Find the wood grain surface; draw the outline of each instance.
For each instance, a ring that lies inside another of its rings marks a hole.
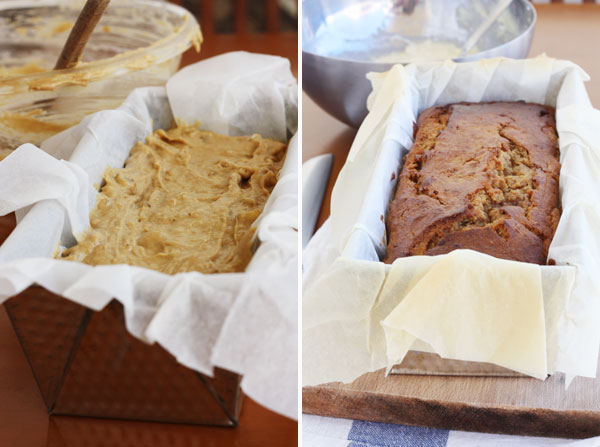
[[[67,38],[64,46],[54,68],[56,70],[75,67],[79,62],[82,56],[83,51],[94,29],[111,0],[87,0]]]
[[[447,376],[391,375],[386,378],[382,369],[375,373],[365,374],[351,384],[332,384],[303,388],[303,412],[337,417],[472,431],[572,438],[582,438],[600,435],[600,379],[576,378],[566,390],[564,374],[557,374],[543,381],[524,377],[465,377]]]
[[[303,412],[337,417],[486,432],[581,438],[600,435],[600,379],[576,378],[567,390],[564,386],[564,375],[558,374],[542,382],[532,378],[395,375],[385,377],[381,370],[361,377],[350,385],[332,384],[303,388]],[[553,57],[571,60],[581,66],[592,78],[586,87],[593,105],[600,108],[600,64],[595,43],[600,41],[600,5],[536,4],[538,19],[530,56],[545,53]],[[328,116],[304,93],[303,98],[303,161],[326,152],[334,154],[334,165],[317,225],[321,225],[329,216],[331,190],[356,134],[356,130]]]
[[[527,377],[518,372],[489,363],[465,361],[441,358],[438,354],[416,351],[409,351],[406,355],[401,363],[392,367],[391,374],[417,375],[463,376],[470,376]]]

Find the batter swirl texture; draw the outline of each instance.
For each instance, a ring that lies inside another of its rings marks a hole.
[[[91,228],[78,239],[78,244],[62,252],[63,259],[79,261],[92,265],[107,264],[127,264],[149,268],[170,274],[192,271],[211,273],[244,271],[252,256],[251,247],[254,230],[251,226],[261,212],[276,183],[286,152],[285,144],[255,135],[244,137],[227,137],[184,125],[167,131],[159,130],[148,137],[145,143],[139,143],[134,146],[124,167],[120,169],[107,168],[104,177],[104,185],[97,197],[96,205],[90,216]]]

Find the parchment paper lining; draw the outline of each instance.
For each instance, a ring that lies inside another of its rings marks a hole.
[[[19,224],[0,249],[0,302],[15,295],[33,283],[98,311],[114,298],[123,303],[128,331],[148,343],[158,342],[185,365],[210,376],[214,365],[240,373],[244,392],[263,405],[291,418],[297,418],[297,175],[298,146],[296,136],[291,141],[279,180],[256,224],[260,243],[245,273],[204,275],[199,273],[185,273],[171,276],[147,269],[123,265],[95,266],[52,259],[61,235],[65,245],[73,242],[71,228],[75,234],[89,227],[88,216],[106,165],[121,167],[135,142],[143,140],[154,129],[171,127],[174,118],[190,123],[199,122],[207,129],[233,135],[258,133],[284,142],[297,129],[297,84],[290,72],[289,61],[279,57],[237,52],[219,56],[185,68],[172,77],[165,88],[144,88],[135,90],[117,110],[100,112],[85,119],[78,125],[42,143],[43,152],[31,145],[22,146],[0,164],[0,214],[19,209]]]
[[[598,287],[592,278],[600,265],[600,245],[595,229],[600,222],[597,203],[600,199],[599,164],[600,144],[595,136],[600,125],[600,113],[591,107],[583,83],[588,76],[573,63],[541,57],[521,61],[498,59],[459,64],[449,62],[395,67],[387,73],[369,75],[374,87],[368,103],[370,112],[360,129],[333,191],[331,219],[304,250],[303,353],[303,381],[306,385],[335,381],[349,382],[364,373],[392,365],[401,360],[408,349],[435,351],[448,358],[496,363],[541,378],[556,371],[595,378],[600,334],[597,320],[600,312]],[[465,101],[513,101],[517,99],[556,106],[561,153],[560,191],[563,214],[548,256],[558,261],[556,267],[541,267],[504,261],[466,250],[436,257],[417,257],[398,259],[392,267],[379,262],[386,247],[384,219],[402,157],[411,146],[413,124],[421,111],[433,105]],[[522,309],[502,309],[506,296],[520,291],[514,287],[515,275],[521,275],[528,294],[521,292],[515,304],[529,303],[529,315],[511,329],[525,330],[513,350],[499,354],[494,346],[482,341],[478,346],[470,340],[495,334],[499,343],[507,341],[511,333],[507,328],[523,316]],[[438,275],[419,282],[448,258],[455,260],[446,268],[464,265],[470,267],[456,270],[466,278],[442,280]],[[451,313],[433,318],[438,306],[434,299],[426,308],[424,299],[432,287],[439,287],[444,300],[455,305],[447,307]],[[422,321],[430,319],[427,328],[415,328],[412,320],[402,321],[409,303]],[[479,298],[473,285],[485,280],[489,282],[485,299]],[[503,310],[503,325],[490,327],[494,321],[485,316]],[[538,357],[537,363],[522,354],[526,351]],[[384,289],[399,289],[386,299]],[[507,268],[503,276],[495,273],[501,265]],[[352,361],[338,362],[340,356],[351,357]],[[438,343],[435,349],[422,338]],[[502,356],[501,362],[490,360]]]

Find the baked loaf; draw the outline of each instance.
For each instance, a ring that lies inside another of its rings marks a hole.
[[[456,249],[471,249],[504,259],[541,264],[546,264],[547,253],[560,216],[558,198],[559,152],[553,107],[522,102],[511,103],[464,103],[428,108],[419,117],[413,147],[406,156],[394,199],[390,204],[386,223],[389,239],[385,263],[392,263],[396,258],[414,255],[435,255],[448,253]]]

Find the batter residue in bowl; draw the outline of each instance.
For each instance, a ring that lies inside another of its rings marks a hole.
[[[45,72],[47,70],[35,62],[28,62],[23,65],[14,66],[8,67],[0,67],[0,79],[23,75],[27,75]]]
[[[28,112],[21,113],[3,112],[0,111],[0,161],[10,154],[17,147],[24,141],[29,141],[36,142],[42,141],[70,127],[70,124],[42,120],[45,112],[40,109],[35,109]]]
[[[409,63],[435,61],[455,58],[460,55],[460,49],[455,43],[427,40],[420,42],[409,42],[403,50],[390,52],[372,59],[372,62],[387,63]]]
[[[253,231],[251,226],[261,212],[277,180],[286,152],[286,144],[256,136],[228,137],[200,130],[193,126],[183,125],[167,131],[159,130],[133,147],[123,169],[107,168],[104,177],[105,184],[98,195],[96,205],[90,216],[91,229],[78,239],[78,244],[62,253],[64,259],[80,261],[93,265],[122,263],[150,268],[170,274],[189,271],[207,273],[243,271],[250,260]]]

